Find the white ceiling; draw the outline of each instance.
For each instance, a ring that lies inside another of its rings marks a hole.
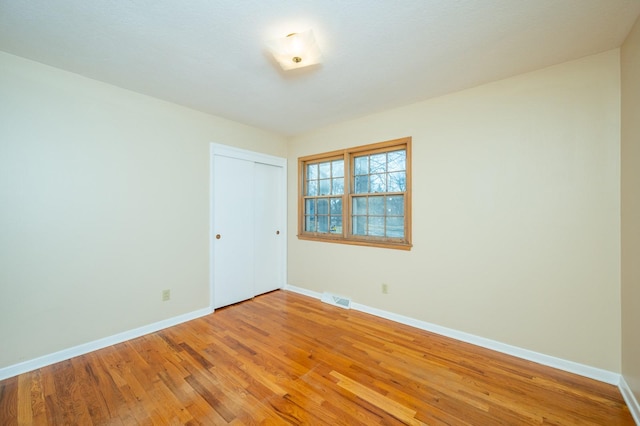
[[[492,81],[619,47],[640,13],[640,0],[187,0],[0,0],[0,50],[57,67],[108,83],[247,124],[290,135]],[[265,50],[267,40],[312,28],[324,57],[321,65],[283,73]]]

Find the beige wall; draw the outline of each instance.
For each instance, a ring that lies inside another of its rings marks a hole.
[[[621,50],[622,102],[622,141],[621,145],[622,175],[621,189],[622,197],[622,367],[622,372],[626,382],[634,393],[636,400],[640,402],[640,20],[638,20],[623,46]]]
[[[620,78],[618,49],[594,56],[322,129],[294,138],[289,146],[289,284],[319,292],[328,291],[351,297],[356,302],[560,358],[616,372],[620,371],[620,132]],[[413,136],[413,248],[410,252],[305,241],[296,239],[296,160],[299,156],[402,137]],[[381,294],[382,282],[389,284],[389,295]]]
[[[209,295],[208,280],[209,142],[223,143],[280,156],[286,155],[286,142],[283,137],[167,103],[0,52],[0,352],[0,368],[208,306]],[[171,288],[172,301],[162,303],[161,290]]]
[[[554,356],[613,371],[620,371],[621,346],[625,377],[638,395],[638,340],[638,270],[628,258],[638,259],[638,239],[625,237],[640,229],[628,207],[640,208],[630,183],[638,181],[637,119],[637,80],[630,81],[638,67],[638,27],[622,49],[623,109],[623,173],[623,247],[624,337],[621,344],[620,314],[620,68],[617,50],[334,126],[294,138],[289,145],[289,283],[316,291],[330,291],[349,296],[364,304]],[[147,97],[0,52],[0,341],[0,368],[207,306],[208,296],[208,143],[212,141],[282,156],[288,151],[283,137]],[[299,156],[401,137],[414,137],[414,249],[409,252],[296,240],[296,160]],[[161,289],[172,288],[172,301],[160,302]],[[389,295],[380,293],[381,282],[389,284]]]

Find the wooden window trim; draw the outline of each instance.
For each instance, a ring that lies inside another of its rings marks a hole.
[[[298,158],[298,238],[302,240],[317,241],[405,250],[410,250],[412,246],[411,232],[412,190],[412,172],[411,137],[397,139],[302,157]],[[353,157],[361,155],[368,155],[392,151],[396,147],[406,150],[406,190],[402,193],[405,197],[404,216],[404,228],[405,234],[403,239],[368,236],[353,236],[352,231],[351,200],[354,194],[352,193],[353,177],[352,173]],[[343,158],[344,170],[344,190],[341,196],[329,195],[325,197],[335,198],[342,197],[342,234],[308,232],[304,231],[305,218],[304,213],[304,203],[306,198],[305,177],[305,165],[309,163],[331,161]]]

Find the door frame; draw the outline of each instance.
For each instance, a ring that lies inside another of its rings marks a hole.
[[[211,141],[210,147],[209,170],[210,168],[209,185],[209,195],[210,199],[209,212],[209,307],[213,313],[214,307],[214,266],[215,244],[214,213],[215,194],[214,173],[215,156],[222,156],[251,161],[274,166],[282,167],[283,171],[280,184],[280,190],[282,194],[282,201],[280,222],[282,222],[281,233],[284,241],[281,266],[283,273],[283,278],[282,287],[286,286],[287,278],[287,206],[288,195],[287,192],[287,159],[285,158],[252,151],[212,142]]]

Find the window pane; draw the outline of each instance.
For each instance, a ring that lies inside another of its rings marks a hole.
[[[366,235],[366,223],[367,217],[365,216],[354,216],[353,219],[353,223],[352,225],[353,229],[352,231],[354,235]]]
[[[334,198],[330,199],[330,213],[333,215],[337,215],[342,213],[342,199],[338,198]]]
[[[355,179],[355,193],[367,193],[368,191],[369,176],[365,175],[363,176],[356,176]]]
[[[324,233],[328,233],[328,216],[320,216],[319,214],[318,219],[318,232]]]
[[[333,233],[337,233],[341,234],[342,232],[342,216],[332,216],[334,215],[330,216],[330,232]]]
[[[368,156],[362,156],[360,157],[356,157],[354,161],[355,165],[354,170],[354,174],[357,175],[365,175],[369,173],[368,162]]]
[[[319,182],[319,195],[326,195],[330,194],[330,188],[331,180],[329,179],[321,179]]]
[[[387,215],[398,216],[404,215],[404,196],[391,196],[387,198]]]
[[[388,160],[387,171],[390,172],[398,171],[402,171],[406,170],[406,150],[397,151],[388,153]]]
[[[387,217],[386,221],[387,225],[387,237],[404,237],[404,217]]]
[[[331,163],[327,162],[323,163],[319,163],[319,177],[323,179],[326,178],[330,178],[331,176]]]
[[[384,202],[384,197],[380,196],[375,196],[373,197],[369,197],[368,202],[369,202],[369,206],[368,215],[385,215]]]
[[[382,173],[386,172],[386,153],[370,155],[370,168],[369,173]]]
[[[318,214],[325,215],[329,213],[329,200],[327,199],[318,199],[317,202],[317,206]]]
[[[384,228],[385,222],[384,217],[376,216],[370,216],[368,219],[368,231],[367,235],[374,236],[384,236],[385,232],[384,233]]]
[[[312,215],[315,214],[315,200],[313,199],[308,199],[306,200],[305,201],[305,209],[304,213],[308,215]]]
[[[374,193],[377,192],[386,192],[386,184],[385,179],[386,175],[384,174],[377,174],[373,175],[370,175],[370,192]]]
[[[333,179],[332,182],[332,194],[343,194],[344,192],[344,179],[342,176],[341,178]]]
[[[406,191],[406,172],[395,172],[388,174],[388,192],[402,192]]]
[[[336,160],[332,162],[332,177],[336,178],[337,177],[343,177],[344,175],[344,161],[342,160]]]
[[[305,216],[305,231],[310,232],[316,232],[316,223],[315,216]]]
[[[352,213],[354,215],[366,215],[367,213],[367,199],[364,197],[355,197],[353,198]]]
[[[318,177],[318,165],[316,164],[309,164],[311,165],[307,165],[307,179],[310,180],[317,179]]]
[[[307,195],[310,196],[317,196],[318,194],[318,182],[316,181],[309,181],[307,187]]]

